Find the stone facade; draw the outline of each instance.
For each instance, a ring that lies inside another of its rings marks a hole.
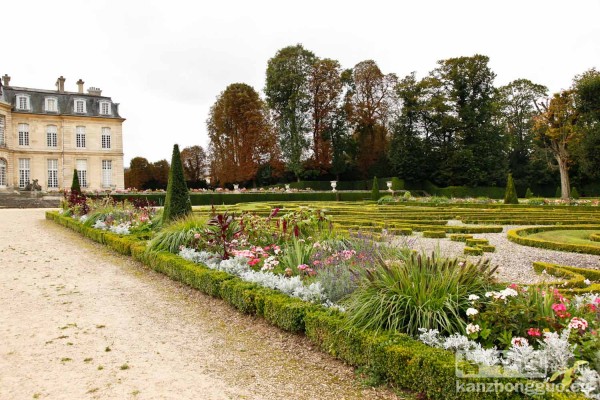
[[[13,190],[22,189],[35,178],[44,191],[58,191],[70,187],[74,169],[78,170],[80,181],[87,190],[124,189],[124,175],[122,133],[122,125],[125,120],[119,115],[117,103],[113,103],[110,97],[103,96],[98,88],[90,88],[87,93],[83,93],[83,81],[78,80],[78,92],[64,92],[64,78],[57,79],[56,90],[48,90],[11,86],[9,77],[4,75],[0,95],[0,190]]]

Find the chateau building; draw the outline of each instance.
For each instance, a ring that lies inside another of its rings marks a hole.
[[[122,125],[125,120],[119,116],[118,103],[113,103],[110,97],[102,96],[100,89],[91,87],[84,94],[84,83],[80,78],[77,92],[64,91],[65,78],[59,77],[56,83],[56,90],[48,90],[11,86],[9,76],[4,74],[0,88],[0,190],[12,190],[25,189],[34,179],[43,190],[56,191],[70,187],[76,168],[82,189],[95,190],[123,189],[124,181],[122,134]]]

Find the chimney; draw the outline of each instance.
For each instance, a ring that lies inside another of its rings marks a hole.
[[[101,96],[102,90],[100,88],[94,87],[90,87],[88,90],[88,94],[91,95],[97,96]]]
[[[83,89],[84,81],[81,79],[79,79],[76,83],[78,86],[78,93],[83,94],[84,92],[84,87]]]
[[[57,90],[59,93],[63,93],[64,91],[64,84],[66,79],[62,76],[61,76],[57,79],[56,84]]]
[[[10,86],[10,81],[11,77],[6,74],[2,77],[3,83],[3,85],[6,86]]]

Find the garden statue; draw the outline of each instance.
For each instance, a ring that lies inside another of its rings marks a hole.
[[[28,183],[24,189],[24,191],[41,191],[42,189],[40,185],[38,183],[38,179],[34,179],[33,182]]]

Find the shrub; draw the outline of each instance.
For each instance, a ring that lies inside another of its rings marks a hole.
[[[571,198],[574,199],[579,199],[580,197],[579,193],[578,192],[576,187],[573,187],[571,191]]]
[[[561,188],[559,185],[556,190],[555,195],[554,197],[556,198],[560,198],[562,197],[562,193]]]
[[[446,232],[444,231],[423,231],[423,237],[426,238],[445,238],[446,236]]]
[[[468,296],[472,294],[483,296],[490,286],[495,268],[490,268],[489,261],[481,261],[477,263],[461,262],[457,259],[443,258],[436,254],[430,255],[410,253],[400,262],[388,263],[381,260],[371,268],[365,268],[355,271],[359,278],[358,289],[343,303],[348,315],[348,327],[352,328],[380,330],[387,329],[417,336],[420,328],[434,329],[451,334],[464,331],[466,311],[470,306]]]
[[[483,239],[477,238],[479,239],[466,239],[465,243],[466,243],[467,246],[474,246],[485,245],[489,244],[489,241],[487,239]]]
[[[76,169],[74,169],[73,174],[73,178],[71,188],[71,192],[75,192],[80,193],[81,191],[81,189],[79,181],[78,174]]]
[[[451,241],[464,242],[466,242],[467,239],[473,239],[473,235],[467,234],[452,234],[449,236]]]
[[[495,252],[495,246],[491,245],[482,245],[484,244],[476,246],[478,247],[484,252]]]
[[[392,180],[392,190],[394,191],[403,190],[405,187],[404,180],[402,180],[397,177],[392,177],[391,182]]]
[[[464,249],[464,253],[465,255],[480,256],[483,254],[483,249],[480,247],[474,247],[466,246]]]
[[[163,214],[163,222],[168,222],[191,213],[191,204],[188,190],[185,179],[178,145],[174,144],[168,182],[167,191]]]
[[[206,227],[206,220],[192,215],[188,215],[175,221],[164,227],[162,231],[151,240],[148,246],[148,251],[167,251],[176,254],[179,252],[180,246],[188,247],[194,240],[194,235],[201,232]]]
[[[374,177],[373,180],[373,184],[371,193],[371,197],[373,201],[377,201],[379,199],[380,195],[377,177]]]
[[[534,194],[529,187],[528,187],[526,191],[525,197],[528,199],[533,198],[534,196]]]
[[[519,204],[515,186],[514,183],[511,172],[510,174],[509,172],[508,176],[506,189],[504,199],[504,204]]]

